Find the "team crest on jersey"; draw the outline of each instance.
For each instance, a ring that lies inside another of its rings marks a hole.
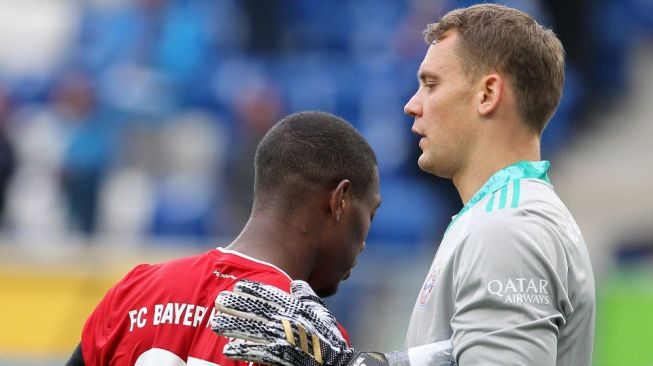
[[[436,278],[440,271],[440,266],[436,265],[434,269],[430,271],[428,276],[420,292],[419,299],[419,303],[422,307],[426,302],[432,291],[435,286]]]

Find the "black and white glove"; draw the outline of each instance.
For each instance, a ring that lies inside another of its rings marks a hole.
[[[292,281],[291,286],[291,295],[273,286],[247,281],[240,281],[235,286],[233,292],[221,292],[215,300],[216,309],[220,312],[211,321],[212,330],[220,335],[236,338],[226,345],[223,352],[226,357],[233,359],[282,366],[344,366],[364,356],[366,366],[388,365],[382,353],[365,353],[357,354],[354,349],[349,347],[338,328],[336,320],[326,308],[321,298],[317,296],[305,281]]]
[[[272,286],[250,281],[240,281],[235,286],[233,292],[221,292],[215,300],[216,309],[220,312],[211,321],[212,328],[215,333],[232,338],[224,348],[223,354],[230,359],[255,362],[278,366],[416,366],[455,365],[451,342],[447,340],[395,352],[386,353],[370,352],[357,352],[348,346],[341,333],[334,317],[326,308],[321,298],[317,296],[305,281],[292,281],[290,294]]]

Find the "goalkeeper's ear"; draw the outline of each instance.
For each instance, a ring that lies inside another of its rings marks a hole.
[[[329,210],[335,222],[337,223],[339,222],[344,211],[347,207],[351,194],[351,183],[348,179],[344,179],[339,182],[337,186],[331,191],[329,203]]]

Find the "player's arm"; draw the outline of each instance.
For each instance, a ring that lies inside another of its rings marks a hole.
[[[220,312],[216,318],[212,319],[212,328],[217,334],[234,338],[223,350],[224,355],[232,359],[284,366],[315,366],[319,365],[332,366],[360,366],[409,365],[413,366],[428,365],[453,365],[451,341],[446,341],[423,346],[413,349],[390,353],[368,352],[358,352],[348,346],[338,329],[336,320],[324,306],[323,302],[312,290],[308,284],[302,281],[293,281],[290,295],[271,286],[243,281],[236,285],[233,292],[222,292],[216,299],[216,307]]]
[[[452,341],[455,346],[454,356],[460,365],[556,365],[558,327],[562,325],[571,310],[564,285],[567,265],[557,234],[537,218],[527,216],[506,218],[495,214],[472,231],[456,250],[454,265],[454,289],[455,313],[450,322],[453,332]]]
[[[65,366],[85,366],[85,364],[83,358],[81,346],[81,342],[73,352],[69,360],[66,362]]]

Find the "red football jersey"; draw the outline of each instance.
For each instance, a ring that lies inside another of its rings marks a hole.
[[[246,279],[273,285],[288,292],[291,279],[285,272],[275,266],[230,250],[218,248],[200,255],[192,256],[154,265],[143,264],[135,267],[119,282],[111,288],[85,323],[82,334],[82,351],[86,366],[122,365],[193,366],[240,366],[249,364],[230,360],[222,356],[222,349],[229,339],[212,333],[209,322],[214,310],[214,301],[219,292],[232,289],[237,280]],[[348,338],[341,326],[344,337]]]

